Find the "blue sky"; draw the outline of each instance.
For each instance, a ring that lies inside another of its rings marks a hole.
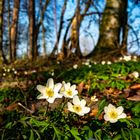
[[[82,51],[86,51],[86,53],[88,53],[93,49],[96,44],[98,40],[99,34],[99,25],[95,22],[93,21],[90,27],[91,28],[87,28],[89,21],[92,18],[90,17],[85,17],[84,22],[83,20],[82,25],[80,31],[80,46]],[[129,22],[129,23],[137,33],[137,34],[140,38],[140,30],[139,32],[140,26],[140,19],[139,15],[140,11],[140,5],[139,7],[137,6],[133,7],[132,3],[129,3],[129,6],[132,8],[127,10],[129,11],[130,9]],[[130,52],[133,52],[137,50],[137,53],[140,54],[140,49],[137,43],[135,42],[133,43],[129,43],[136,39],[136,37],[132,31],[132,30],[129,31],[128,42],[128,47]],[[49,32],[51,37],[50,39],[46,38],[46,42],[47,46],[46,48],[47,52],[51,52],[51,51],[53,48],[55,42],[56,36],[55,32],[55,28],[50,32]],[[66,13],[65,15],[65,19],[68,19],[72,17],[74,13],[76,5],[75,0],[69,0],[67,7]],[[26,39],[26,41],[20,45],[19,46],[18,53],[21,54],[25,52],[26,52],[28,44]],[[61,17],[60,16],[60,11],[62,7],[62,5],[64,1],[62,0],[57,0],[57,18]],[[24,15],[25,18],[21,17],[20,22],[22,22],[24,25],[25,23],[25,32],[28,28],[28,19],[27,15]],[[105,0],[100,0],[101,2],[99,3],[100,7],[100,12],[102,12],[104,8],[105,4]],[[53,19],[53,6],[50,6],[48,10],[50,15]],[[57,22],[57,29],[59,26],[59,19]],[[64,27],[62,34],[64,34],[65,30],[65,28]],[[60,41],[59,48],[60,48],[62,44]],[[52,26],[53,28],[54,24],[52,21]],[[95,10],[90,8],[90,10],[95,11]],[[41,46],[42,42],[42,40],[40,43]],[[86,28],[86,32],[85,34],[85,30]],[[39,50],[42,51],[42,49]],[[51,13],[50,11],[51,8]],[[40,36],[41,38],[41,35]],[[61,39],[62,41],[62,38]]]

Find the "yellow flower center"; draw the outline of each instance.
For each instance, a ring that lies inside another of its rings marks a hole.
[[[115,111],[113,110],[109,112],[109,117],[113,119],[119,118],[118,117],[118,113]]]
[[[64,92],[65,90],[64,86],[62,86],[60,90],[60,92]]]
[[[69,88],[66,92],[66,93],[68,96],[72,96],[72,92]]]
[[[51,97],[55,96],[54,95],[54,91],[50,88],[46,88],[46,96]]]
[[[81,112],[82,110],[81,106],[77,105],[74,105],[73,108],[75,111],[76,112]]]

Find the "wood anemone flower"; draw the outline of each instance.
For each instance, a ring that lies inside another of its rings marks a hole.
[[[52,78],[49,78],[46,85],[47,86],[37,85],[37,89],[40,93],[41,91],[41,94],[37,96],[37,99],[46,99],[49,103],[53,103],[56,98],[62,98],[62,95],[58,93],[62,85],[61,83],[58,83],[54,85],[54,82]]]
[[[74,96],[73,99],[72,103],[73,103],[72,105],[69,101],[68,104],[68,110],[77,114],[80,116],[85,116],[83,115],[89,113],[90,109],[90,108],[85,106],[86,104],[86,102],[83,98],[80,102],[80,100],[78,96]]]
[[[63,90],[61,90],[61,95],[62,93],[64,97],[68,98],[72,98],[79,93],[78,92],[76,89],[76,85],[72,85],[72,87],[70,83],[63,83]]]
[[[111,104],[109,104],[109,105],[104,107],[104,111],[105,113],[104,118],[106,121],[110,121],[112,123],[116,123],[119,119],[124,118],[126,118],[126,114],[122,112],[124,111],[122,110],[124,110],[122,106],[117,107],[117,108]]]

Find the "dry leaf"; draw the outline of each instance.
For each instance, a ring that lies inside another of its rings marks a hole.
[[[90,116],[94,116],[95,117],[96,116],[98,112],[98,108],[95,108],[91,111]]]
[[[126,100],[136,101],[140,101],[140,95],[135,95],[131,97],[126,98],[128,99]]]
[[[140,89],[140,84],[136,84],[132,86],[131,85],[130,89]]]
[[[78,85],[77,90],[78,88],[78,93],[82,93],[84,86],[84,82],[83,81]]]
[[[6,108],[6,110],[11,111],[17,109],[18,105],[17,103],[14,103],[10,105]]]

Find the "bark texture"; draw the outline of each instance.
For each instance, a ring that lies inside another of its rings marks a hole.
[[[15,61],[16,59],[16,52],[17,48],[16,50],[17,42],[17,36],[18,30],[17,32],[18,26],[18,22],[19,12],[20,4],[20,0],[14,0],[14,5],[12,17],[12,24],[10,30],[10,38],[11,52],[12,50],[11,55],[11,61]]]
[[[101,55],[99,54],[103,54],[102,56],[106,55],[106,53],[116,50],[120,49],[121,45],[120,38],[121,31],[122,33],[122,40],[123,46],[127,47],[126,46],[127,40],[127,36],[128,32],[126,27],[127,25],[127,0],[107,0],[106,2],[106,6],[103,14],[101,23],[100,28],[100,33],[98,42],[96,47],[92,54],[93,55],[95,55],[95,53]]]
[[[28,15],[29,13],[29,51],[28,56],[30,60],[33,60],[34,56],[34,43],[35,39],[34,37],[35,23],[35,14],[34,16],[35,10],[35,5],[34,0],[29,0]]]

